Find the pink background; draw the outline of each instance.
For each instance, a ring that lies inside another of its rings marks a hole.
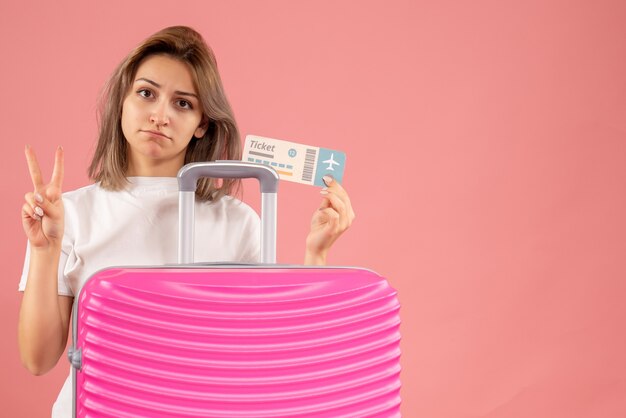
[[[64,357],[50,374],[32,378],[20,364],[15,336],[19,303],[17,288],[26,241],[19,220],[23,194],[31,189],[23,154],[24,144],[34,145],[49,175],[55,145],[66,148],[66,191],[84,185],[96,134],[95,105],[100,88],[121,58],[142,39],[166,25],[187,24],[199,29],[216,53],[225,85],[243,134],[256,134],[344,150],[348,157],[345,181],[358,218],[332,251],[331,264],[366,266],[384,275],[399,292],[403,323],[403,415],[409,417],[625,417],[626,408],[626,4],[622,1],[289,1],[175,2],[153,1],[96,2],[68,1],[31,3],[3,1],[0,7],[2,174],[2,253],[5,259],[0,306],[4,338],[0,350],[2,416],[46,417],[69,367]],[[320,200],[317,188],[281,183],[278,261],[300,263],[310,215]],[[255,204],[258,192],[249,183],[245,197]]]

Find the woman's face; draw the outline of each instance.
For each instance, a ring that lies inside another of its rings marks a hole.
[[[145,59],[138,67],[134,81],[123,102],[121,126],[124,135],[129,145],[129,162],[127,176],[175,176],[184,162],[186,148],[193,136],[202,137],[206,130],[201,124],[202,116],[198,94],[194,86],[192,74],[188,66],[184,63],[165,55],[154,55]]]

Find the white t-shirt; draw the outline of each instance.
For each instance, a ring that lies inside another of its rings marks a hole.
[[[76,296],[89,277],[101,269],[114,266],[177,264],[178,214],[178,183],[175,177],[130,177],[130,184],[125,190],[115,192],[104,190],[96,184],[63,194],[65,214],[65,228],[59,265],[58,282],[58,295]],[[255,211],[243,202],[228,196],[216,202],[196,202],[195,211],[194,258],[196,262],[209,262],[216,261],[257,263],[260,257],[260,220]],[[70,372],[52,409],[52,418],[69,418],[72,414],[72,385]],[[30,253],[27,245],[26,259],[19,287],[19,291],[24,291],[27,279]]]

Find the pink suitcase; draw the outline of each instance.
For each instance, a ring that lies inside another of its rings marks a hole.
[[[400,364],[399,304],[395,292],[384,279],[371,271],[359,268],[283,266],[275,265],[276,194],[278,177],[270,167],[247,163],[223,162],[188,164],[179,172],[180,196],[179,265],[106,269],[95,274],[83,285],[73,308],[73,345],[67,353],[73,368],[74,394],[74,417],[346,417],[400,417]],[[233,178],[254,177],[260,180],[262,196],[262,265],[214,264],[193,264],[193,200],[196,181],[200,176]]]

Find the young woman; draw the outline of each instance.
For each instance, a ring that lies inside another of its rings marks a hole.
[[[176,240],[178,199],[176,174],[185,163],[240,158],[240,138],[232,111],[224,93],[213,53],[198,33],[188,27],[169,27],[151,36],[125,58],[115,71],[105,90],[98,143],[89,173],[95,184],[62,194],[63,168],[63,150],[59,147],[56,152],[54,169],[50,182],[45,183],[32,148],[26,146],[26,156],[35,191],[26,194],[22,212],[23,227],[29,242],[24,269],[19,289],[24,292],[18,324],[20,354],[25,367],[35,375],[46,373],[56,364],[66,347],[73,297],[92,274],[103,268],[114,265],[156,265],[177,262]],[[209,179],[201,179],[196,195],[196,261],[256,262],[259,257],[259,218],[250,207],[230,196],[241,184],[236,180],[226,180],[220,185]],[[304,264],[323,265],[331,245],[350,225],[355,217],[348,195],[341,186],[328,177],[320,206],[314,213],[306,242]],[[52,417],[70,417],[72,412],[71,385],[69,376],[53,408]]]

